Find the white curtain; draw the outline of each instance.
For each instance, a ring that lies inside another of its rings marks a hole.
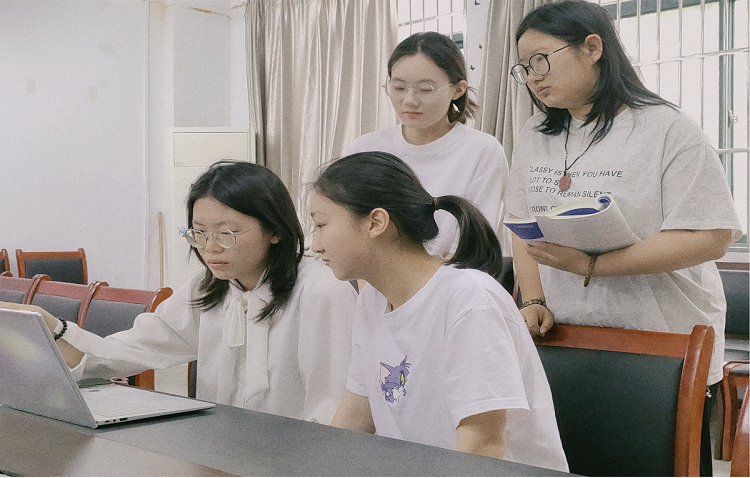
[[[480,114],[475,124],[477,129],[495,136],[503,146],[508,161],[512,163],[512,154],[515,136],[519,133],[523,125],[536,111],[525,86],[517,83],[510,75],[510,68],[519,61],[515,40],[515,33],[525,15],[537,7],[553,1],[547,0],[491,0],[488,11],[483,48],[482,66],[479,86],[480,96]],[[499,238],[504,255],[512,255],[511,234],[507,228],[502,228]]]
[[[514,138],[528,119],[536,112],[526,87],[517,83],[510,75],[510,68],[519,61],[515,40],[515,33],[523,17],[537,7],[553,1],[547,0],[492,0],[489,6],[483,48],[482,73],[478,90],[482,93],[480,100],[481,113],[476,123],[477,129],[496,136],[503,146],[508,160],[511,161]]]
[[[303,221],[307,216],[304,205],[306,187],[320,165],[343,154],[348,145],[361,134],[395,125],[397,121],[382,87],[387,75],[387,61],[397,42],[394,0],[249,0],[246,9],[248,87],[249,91],[250,123],[257,133],[258,162],[267,166],[279,175],[289,189]]]

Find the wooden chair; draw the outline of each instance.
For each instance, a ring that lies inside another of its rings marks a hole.
[[[69,282],[81,284],[88,284],[88,277],[85,253],[83,248],[79,248],[77,251],[63,252],[24,252],[17,248],[16,253],[19,277],[28,277],[38,274],[45,274],[50,276],[51,280],[59,282]]]
[[[49,276],[41,275],[38,286],[34,292],[24,303],[28,303],[42,307],[53,315],[71,322],[80,323],[86,313],[95,291],[103,283],[96,281],[89,285],[55,281],[50,280]]]
[[[0,275],[0,301],[18,303],[20,304],[29,302],[43,276],[44,275],[38,275],[31,278],[17,278],[10,275],[11,276]]]
[[[720,434],[721,458],[727,461],[732,460],[734,435],[741,402],[738,395],[738,390],[748,386],[748,374],[750,359],[750,271],[747,263],[722,263],[719,270],[722,279],[727,305],[725,328],[724,372],[721,384],[724,418]]]
[[[714,335],[711,327],[700,325],[695,327],[690,335],[558,324],[546,336],[535,339],[551,388],[559,430],[571,473],[592,476],[698,476],[700,472],[700,448],[703,406]]]
[[[8,253],[6,249],[0,249],[0,273],[10,272],[9,258]]]
[[[135,318],[140,314],[146,312],[153,312],[159,304],[172,295],[172,289],[167,287],[155,291],[109,287],[106,282],[95,290],[93,297],[79,324],[84,329],[103,337],[132,328]],[[144,388],[154,389],[154,370],[148,370],[128,379],[132,384]]]
[[[748,403],[750,400],[750,388],[745,393],[744,398],[737,425],[737,431],[734,443],[733,456],[730,471],[730,476],[736,476],[745,477],[750,476],[750,411],[748,411]]]

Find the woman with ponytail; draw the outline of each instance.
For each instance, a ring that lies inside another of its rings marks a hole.
[[[133,375],[148,369],[159,369],[184,364],[197,359],[196,399],[329,424],[343,395],[351,347],[351,326],[357,294],[349,284],[336,280],[330,270],[318,261],[302,255],[304,237],[290,196],[281,180],[270,170],[252,163],[223,161],[213,165],[192,184],[187,202],[187,228],[183,235],[204,267],[153,312],[137,316],[132,328],[103,338],[70,324],[57,344],[76,378],[104,378]],[[49,327],[54,331],[60,321],[45,311],[35,308],[44,314]]]
[[[473,118],[478,105],[468,96],[471,90],[467,83],[467,71],[463,55],[455,42],[445,35],[434,32],[413,33],[395,48],[388,62],[388,78],[383,86],[401,123],[395,127],[366,134],[356,139],[347,152],[386,151],[402,159],[414,170],[426,190],[434,196],[455,195],[468,199],[481,211],[494,230],[498,231],[504,182],[508,172],[508,164],[502,147],[495,137],[466,126],[467,119]],[[435,216],[441,233],[426,245],[429,253],[446,257],[455,251],[457,234],[454,221],[450,214],[441,211]]]
[[[309,208],[316,227],[312,247],[340,280],[364,279],[368,282],[359,295],[352,336],[352,357],[344,398],[331,425],[564,471],[567,465],[558,434],[550,391],[539,357],[518,310],[509,294],[493,277],[500,272],[501,252],[495,233],[481,213],[468,200],[455,196],[432,197],[421,185],[413,171],[399,158],[384,152],[356,153],[329,164],[315,180]],[[428,253],[423,245],[439,232],[434,216],[436,210],[447,211],[456,218],[460,227],[459,241],[453,258],[446,262]]]

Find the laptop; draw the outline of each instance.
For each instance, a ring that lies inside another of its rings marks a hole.
[[[80,386],[74,381],[64,360],[41,314],[34,312],[0,308],[0,405],[91,428],[149,418],[208,409],[214,407],[213,403],[102,381],[96,386]]]

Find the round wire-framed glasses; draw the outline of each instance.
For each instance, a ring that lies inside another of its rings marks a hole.
[[[546,75],[550,70],[549,56],[573,45],[569,44],[551,52],[546,54],[540,53],[533,55],[529,58],[529,64],[525,65],[520,63],[515,65],[511,68],[511,74],[516,81],[520,84],[527,84],[528,78],[529,68],[537,74],[541,76]]]
[[[260,223],[255,226],[244,231],[236,233],[231,231],[222,231],[220,232],[212,231],[208,233],[199,230],[182,228],[180,231],[181,236],[183,236],[191,246],[200,249],[207,247],[208,236],[212,236],[217,244],[224,249],[228,249],[236,246],[237,236],[241,235],[256,229],[262,225]]]
[[[416,85],[411,85],[399,80],[394,81],[389,78],[383,86],[387,95],[391,98],[396,99],[401,99],[407,95],[409,89],[411,89],[415,98],[422,99],[420,100],[428,99],[431,95],[454,85],[454,83],[450,83],[447,85],[440,88],[434,88],[430,83],[420,83]]]

